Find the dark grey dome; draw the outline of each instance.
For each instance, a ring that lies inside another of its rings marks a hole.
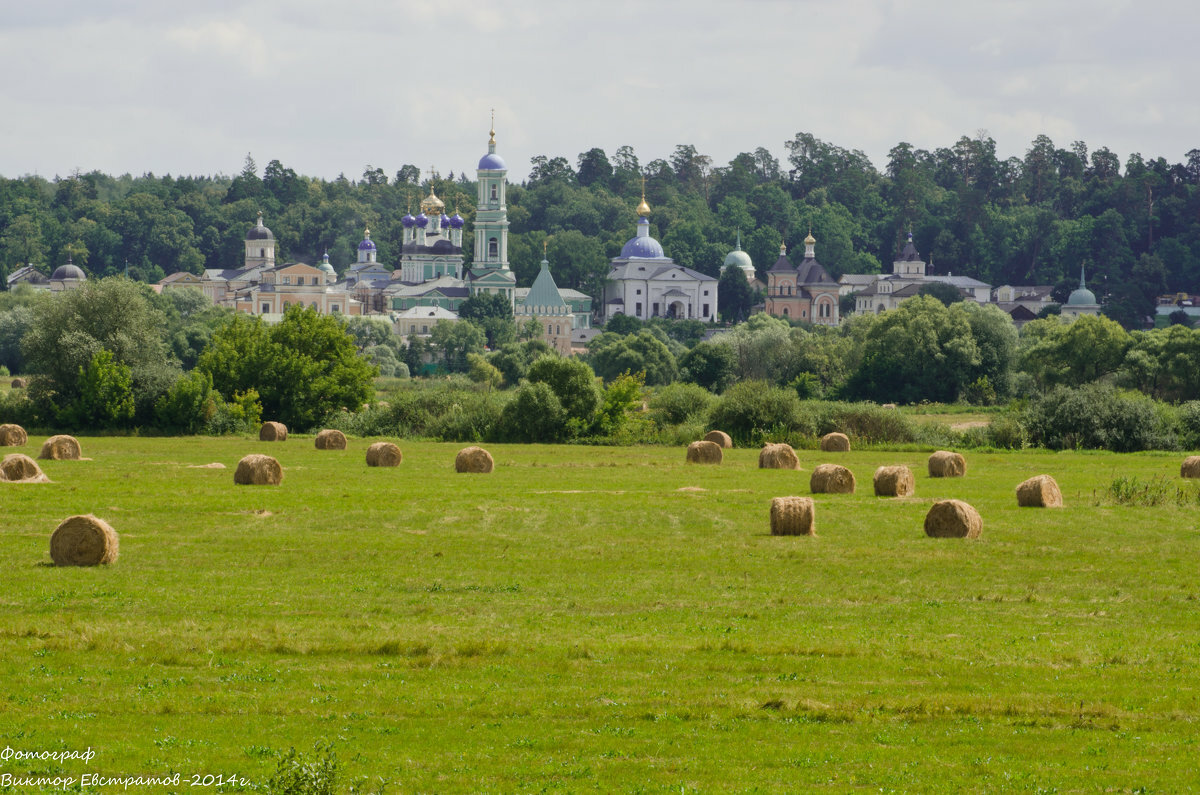
[[[54,271],[51,277],[52,280],[86,280],[86,275],[79,267],[72,264],[67,264],[61,266]]]
[[[264,226],[262,222],[262,214],[259,213],[257,224],[249,230],[245,238],[246,241],[265,240],[273,240],[274,236],[270,229]]]

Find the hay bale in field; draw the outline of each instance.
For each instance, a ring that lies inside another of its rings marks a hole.
[[[686,456],[687,463],[704,464],[721,464],[723,459],[723,452],[721,446],[713,441],[702,440],[690,443],[687,449]]]
[[[345,450],[347,446],[347,441],[345,436],[340,430],[332,429],[324,429],[318,433],[315,439],[315,443],[316,449],[323,450]]]
[[[1063,503],[1061,492],[1054,478],[1048,475],[1038,475],[1026,480],[1017,486],[1017,495],[1018,505],[1022,507],[1062,507]]]
[[[389,442],[377,442],[370,445],[366,454],[366,462],[369,467],[389,467],[398,466],[402,461],[402,452],[396,444]]]
[[[491,455],[484,449],[476,446],[472,446],[460,450],[456,456],[455,463],[456,473],[489,473],[493,471],[494,461]]]
[[[910,496],[915,492],[915,480],[912,472],[907,466],[882,466],[877,469],[873,478],[875,496],[899,497]]]
[[[731,437],[726,433],[718,430],[714,430],[707,433],[702,440],[715,443],[724,449],[731,449],[733,445]]]
[[[765,445],[760,452],[758,467],[763,468],[789,469],[796,470],[800,469],[799,460],[793,448],[785,443]]]
[[[279,485],[282,480],[282,467],[276,459],[270,456],[259,454],[252,454],[244,457],[240,460],[235,471],[234,478],[235,484],[246,485]]]
[[[13,379],[10,385],[12,389],[22,389],[27,388],[27,383],[26,379],[17,377]]]
[[[90,566],[113,563],[117,560],[119,549],[118,536],[111,526],[101,519],[90,514],[72,516],[60,523],[52,535],[50,543],[50,552],[53,562],[58,566]]]
[[[897,404],[893,403],[886,403],[881,405],[881,408],[887,410],[897,410]]]
[[[282,423],[271,421],[263,423],[260,429],[260,441],[265,441],[269,442],[278,441],[286,441],[288,434],[287,427]]]
[[[838,432],[833,432],[822,437],[820,444],[820,449],[824,452],[850,452],[850,440],[845,434]]]
[[[68,435],[56,435],[47,439],[42,446],[38,459],[45,460],[79,460],[81,456],[81,450],[78,440]]]
[[[959,453],[948,451],[937,451],[928,458],[928,473],[930,477],[962,477],[965,473],[966,465],[964,457]]]
[[[0,446],[24,446],[27,442],[27,433],[21,426],[14,424],[0,424]]]
[[[772,535],[814,535],[815,506],[812,498],[791,496],[772,498],[770,510],[770,526]]]
[[[814,493],[824,493],[853,494],[856,489],[856,479],[852,472],[845,467],[833,464],[822,464],[815,468],[810,478],[810,490]]]
[[[925,519],[924,529],[927,536],[938,538],[979,538],[982,528],[982,519],[974,507],[964,501],[952,499],[937,502],[930,509]]]
[[[1180,476],[1183,478],[1200,478],[1200,456],[1188,456],[1181,465],[1181,472]]]
[[[9,454],[0,463],[0,471],[3,475],[5,480],[12,482],[44,483],[49,481],[35,461],[31,458],[22,454]]]

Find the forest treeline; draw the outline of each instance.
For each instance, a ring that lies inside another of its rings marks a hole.
[[[642,162],[632,148],[588,149],[575,158],[535,155],[527,181],[509,187],[510,259],[520,284],[532,283],[547,236],[550,264],[560,285],[596,294],[612,258],[633,232],[642,184],[652,208],[652,232],[676,262],[715,276],[738,234],[761,273],[776,260],[781,242],[795,251],[810,230],[818,241],[817,255],[835,278],[843,273],[886,271],[908,229],[934,273],[970,275],[992,284],[1056,284],[1062,291],[1078,281],[1081,264],[1107,315],[1131,329],[1153,310],[1158,294],[1200,291],[1200,148],[1187,152],[1182,162],[1132,153],[1123,164],[1115,153],[1077,141],[1064,148],[1039,135],[1022,157],[998,158],[995,141],[984,134],[929,151],[898,143],[881,171],[863,154],[799,133],[787,143],[783,163],[761,146],[719,166],[691,145],[678,145],[670,156]],[[237,176],[111,176],[91,171],[48,180],[37,176],[0,178],[0,276],[28,262],[48,272],[70,259],[96,277],[123,273],[150,282],[174,272],[240,266],[245,233],[260,210],[277,237],[280,260],[318,261],[326,251],[339,272],[352,262],[364,228],[369,226],[383,264],[396,265],[403,233],[400,219],[431,187],[416,166],[405,165],[392,176],[369,164],[358,179],[305,177],[274,159],[262,171],[249,155]],[[472,173],[431,178],[446,207],[473,221],[476,198]]]

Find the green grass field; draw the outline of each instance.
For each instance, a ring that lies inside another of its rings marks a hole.
[[[1105,791],[1181,792],[1199,788],[1200,528],[1198,504],[1136,507],[1111,505],[1104,494],[1117,475],[1178,477],[1179,454],[969,453],[966,478],[934,481],[925,475],[926,453],[871,450],[839,455],[800,450],[803,473],[756,469],[757,450],[732,450],[720,467],[687,466],[682,449],[494,445],[497,470],[492,475],[456,475],[451,462],[459,444],[403,443],[405,462],[394,470],[365,467],[366,440],[352,439],[347,452],[316,451],[309,436],[277,444],[234,438],[83,438],[85,462],[41,462],[53,485],[0,484],[5,521],[0,536],[0,747],[29,751],[94,749],[91,762],[0,759],[0,775],[236,775],[261,787],[276,769],[276,754],[329,742],[341,761],[341,785],[392,792]],[[817,538],[769,536],[769,498],[807,494],[811,467],[828,460],[847,464],[859,478],[857,495],[817,495]],[[62,569],[49,566],[49,536],[61,518],[90,511],[108,520],[120,534],[121,557],[111,568]],[[978,541],[926,539],[921,522],[932,500],[966,498],[985,518]],[[281,487],[234,487],[233,466],[247,452],[270,452],[286,467]],[[1018,509],[1013,488],[1037,472],[1054,474],[1064,492],[1065,510]],[[871,473],[882,464],[908,464],[918,476],[914,499],[872,497]],[[36,456],[41,436],[22,450]]]

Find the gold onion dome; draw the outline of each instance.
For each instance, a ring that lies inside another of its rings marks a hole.
[[[436,196],[433,190],[432,182],[431,182],[429,195],[423,199],[420,205],[421,211],[427,215],[431,216],[435,214],[440,215],[443,213],[445,206],[444,202]]]
[[[806,245],[810,245],[815,244],[816,240],[812,235],[810,230],[809,235],[805,238],[804,242]]]
[[[641,201],[636,209],[638,215],[643,217],[647,216],[652,212],[643,194]]]

